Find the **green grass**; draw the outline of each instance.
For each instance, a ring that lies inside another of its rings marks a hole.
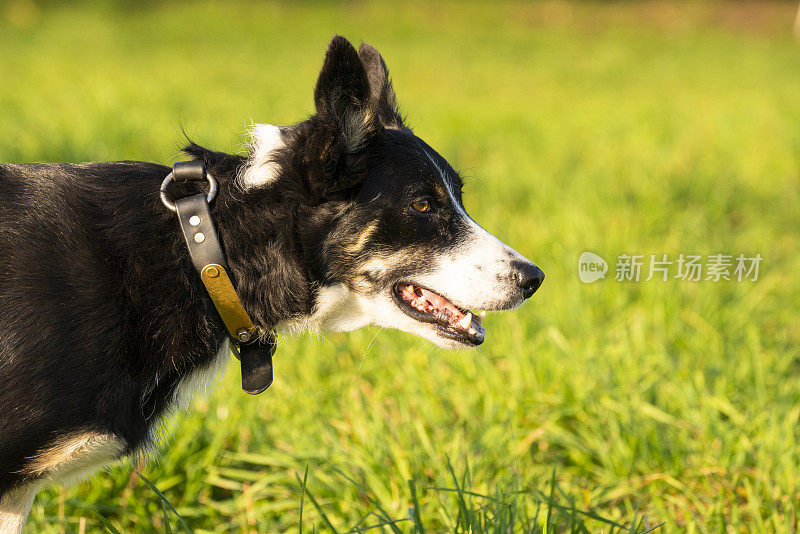
[[[240,392],[236,368],[231,368],[220,388],[165,424],[164,440],[142,470],[194,532],[297,532],[301,513],[303,532],[362,528],[392,521],[403,532],[472,531],[613,531],[616,523],[640,532],[664,522],[659,532],[796,531],[800,512],[800,289],[800,44],[790,37],[795,4],[483,4],[437,3],[426,8],[367,2],[305,6],[235,2],[150,4],[125,9],[104,4],[49,8],[18,0],[0,4],[0,161],[143,159],[169,163],[177,159],[182,127],[197,141],[231,152],[241,149],[248,121],[288,124],[312,112],[312,89],[327,41],[334,32],[375,44],[387,59],[401,103],[417,132],[467,175],[466,204],[478,221],[543,267],[548,279],[532,301],[516,312],[489,316],[487,342],[478,351],[447,352],[398,332],[370,331],[280,340],[274,386],[256,399]],[[49,489],[38,495],[26,533],[77,532],[83,516],[87,533],[102,529],[94,508],[122,532],[183,532],[180,521],[127,462],[69,490]],[[587,286],[577,279],[577,258],[585,249],[597,252],[612,263],[618,254],[744,254],[764,256],[758,282],[614,282],[613,277]]]

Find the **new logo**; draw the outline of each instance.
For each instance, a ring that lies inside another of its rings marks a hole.
[[[586,251],[580,255],[578,263],[579,277],[582,282],[587,283],[591,283],[605,277],[608,270],[608,264],[603,258],[596,254]]]

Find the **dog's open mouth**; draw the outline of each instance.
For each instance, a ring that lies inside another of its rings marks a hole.
[[[415,320],[434,324],[439,335],[471,345],[476,346],[484,342],[485,330],[481,325],[485,312],[476,315],[455,305],[444,297],[428,289],[405,282],[396,284],[393,289],[393,296],[398,306],[402,311]]]

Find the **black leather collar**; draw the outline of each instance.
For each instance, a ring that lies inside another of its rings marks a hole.
[[[226,258],[208,206],[216,193],[216,180],[206,172],[202,161],[187,161],[174,164],[172,173],[166,177],[161,187],[162,201],[167,208],[177,213],[182,232],[193,263],[214,305],[228,332],[233,352],[241,362],[242,387],[248,394],[258,394],[267,389],[273,381],[272,358],[276,350],[276,339],[273,331],[264,332],[254,325],[241,303],[235,291]],[[182,182],[209,182],[210,190],[208,194],[196,194],[170,202],[165,193],[170,181]]]

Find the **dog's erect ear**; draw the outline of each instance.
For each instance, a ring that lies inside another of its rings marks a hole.
[[[362,43],[359,48],[358,53],[366,71],[370,87],[370,102],[373,109],[377,111],[380,122],[385,128],[400,129],[404,126],[402,118],[397,108],[395,95],[386,65],[378,50],[366,43]]]
[[[330,42],[314,93],[317,116],[333,126],[335,135],[341,139],[347,152],[351,154],[358,152],[364,145],[371,134],[380,128],[376,112],[371,108],[370,95],[370,85],[367,73],[355,49],[344,37],[336,36]]]

